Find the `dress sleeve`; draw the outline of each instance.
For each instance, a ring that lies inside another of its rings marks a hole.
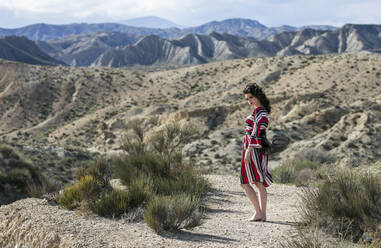
[[[250,136],[250,140],[249,147],[260,148],[262,148],[262,144],[261,135],[264,130],[266,130],[266,129],[268,125],[268,118],[266,112],[264,111],[259,110],[255,115],[255,118],[253,130]]]

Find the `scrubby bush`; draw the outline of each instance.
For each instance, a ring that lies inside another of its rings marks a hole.
[[[136,208],[140,206],[146,202],[151,195],[151,191],[150,187],[151,183],[147,178],[138,178],[134,180],[128,185],[128,196],[127,200],[128,202],[128,206],[131,208]]]
[[[75,184],[67,187],[57,198],[57,202],[69,209],[74,209],[85,206],[90,210],[101,216],[114,218],[120,216],[130,210],[138,207],[146,201],[149,195],[149,187],[144,181],[138,178],[132,181],[127,192],[119,189],[115,189],[110,186],[109,177],[105,174],[110,174],[109,164],[105,158],[92,162],[90,167],[80,169],[76,176],[80,178]],[[99,173],[101,170],[104,174]]]
[[[107,187],[112,176],[112,165],[110,160],[109,162],[109,159],[102,157],[104,158],[99,158],[93,161],[90,161],[87,166],[83,166],[77,170],[76,175],[76,179],[79,180],[83,177],[89,175],[87,176],[91,176],[103,187]]]
[[[7,204],[16,200],[27,197],[41,197],[45,194],[56,190],[57,186],[41,173],[39,169],[31,163],[26,161],[23,157],[16,152],[14,148],[6,145],[0,144],[0,204]]]
[[[274,178],[274,181],[278,183],[286,184],[294,182],[295,176],[295,168],[291,166],[286,166],[282,164],[282,165],[279,166],[272,170],[272,174]]]
[[[61,194],[57,196],[57,202],[63,206],[68,209],[73,209],[79,206],[79,205],[81,201],[81,195],[80,190],[78,186],[78,184],[76,184],[66,188]]]
[[[157,177],[153,179],[152,190],[157,194],[167,195],[176,194],[181,194],[183,193],[201,198],[205,195],[209,188],[209,185],[205,179],[199,176],[193,167],[193,165],[184,165],[184,167],[175,172],[172,176],[167,178],[161,177]]]
[[[95,201],[102,192],[102,187],[100,183],[93,176],[89,175],[83,175],[78,182],[73,185],[68,187],[64,190],[62,194],[57,197],[57,201],[66,208],[71,209],[78,207],[81,201],[91,202]]]
[[[144,219],[156,232],[177,230],[181,228],[189,228],[199,224],[202,215],[199,211],[200,199],[204,197],[209,188],[209,184],[199,173],[194,164],[184,158],[182,152],[182,146],[191,139],[196,129],[191,125],[181,125],[177,123],[172,123],[153,133],[150,137],[146,137],[145,133],[138,122],[131,122],[130,127],[130,132],[125,138],[121,147],[125,152],[110,159],[103,158],[91,163],[89,167],[78,170],[77,175],[78,182],[64,190],[58,198],[58,202],[71,210],[80,206],[88,206],[91,210],[99,215],[107,217],[119,217],[132,212],[142,214],[143,211],[134,211],[147,207],[144,213]],[[113,189],[110,185],[109,181],[112,175],[117,176],[126,187],[126,191]]]
[[[192,197],[188,195],[182,194],[183,195],[163,196],[156,196],[151,199],[144,214],[144,219],[148,225],[155,231],[159,233],[165,231],[174,231],[183,228],[191,228],[201,224],[203,214],[200,210],[200,199]]]
[[[133,134],[125,138],[122,147],[126,153],[115,159],[116,170],[122,181],[128,187],[135,178],[145,178],[146,183],[149,183],[152,193],[157,194],[167,195],[185,193],[200,198],[207,192],[209,186],[205,179],[200,176],[194,164],[185,160],[182,154],[182,146],[191,139],[196,129],[190,125],[186,125],[182,126],[177,123],[172,123],[167,125],[145,140],[142,129],[137,123],[132,123]]]
[[[111,186],[109,182],[112,174],[111,161],[105,158],[100,158],[89,163],[88,165],[81,168],[77,171],[76,178],[79,180],[74,184],[65,188],[61,194],[57,196],[57,202],[68,209],[74,209],[80,206],[82,202],[86,202],[85,206],[87,206],[92,210],[102,216],[114,216],[113,210],[117,209],[120,204],[120,200],[123,196],[118,197],[118,193]],[[115,207],[108,207],[114,203]],[[108,210],[112,212],[107,212]]]
[[[319,149],[308,149],[298,154],[292,159],[285,161],[279,166],[272,170],[272,172],[275,182],[287,184],[294,184],[298,186],[306,186],[310,184],[327,178],[331,175],[333,171],[331,168],[334,161],[335,163],[335,158],[334,156],[322,151]]]
[[[328,163],[332,163],[336,161],[336,160],[335,156],[331,154],[316,148],[311,148],[313,149],[307,149],[295,155],[295,159],[300,160],[307,160],[321,164]]]
[[[319,167],[319,163],[315,162],[305,159],[300,160],[296,159],[292,159],[294,160],[289,160],[284,162],[273,170],[272,172],[275,182],[280,183],[286,184],[290,183],[294,184],[298,186],[307,185],[311,179],[316,179],[316,172]]]
[[[189,202],[173,207],[174,202],[178,203],[179,199],[192,199],[192,206],[199,206],[199,200],[205,195],[209,188],[209,185],[205,179],[200,176],[194,165],[190,162],[185,160],[182,154],[182,146],[192,138],[196,131],[193,125],[186,125],[182,126],[178,123],[171,123],[165,126],[160,130],[152,134],[151,137],[145,138],[143,130],[138,123],[132,123],[131,126],[133,133],[126,137],[122,146],[126,153],[115,160],[117,173],[127,188],[131,188],[131,185],[135,178],[140,178],[142,183],[149,186],[150,196],[149,205],[144,215],[147,222],[155,231],[168,230],[172,231],[186,226],[190,228],[190,224],[178,224],[185,221],[184,212],[195,212],[197,208],[190,208]],[[169,215],[168,219],[164,220],[165,211],[162,215],[154,214],[157,208],[165,208]],[[157,199],[162,199],[160,205],[156,204]]]
[[[364,233],[375,233],[375,236],[380,235],[381,229],[380,225],[381,221],[381,176],[368,173],[360,173],[347,170],[339,170],[336,174],[319,184],[318,188],[313,188],[305,189],[302,199],[301,212],[303,224],[307,225],[316,225],[316,221],[320,227],[321,227],[332,233],[350,238],[356,241],[360,239]]]
[[[119,216],[126,212],[128,212],[127,211],[129,207],[129,193],[121,190],[113,189],[112,190],[103,192],[97,200],[93,201],[89,207],[93,212],[101,216],[114,218]]]

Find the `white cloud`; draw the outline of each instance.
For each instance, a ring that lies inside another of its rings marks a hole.
[[[199,25],[208,21],[239,17],[255,19],[268,26],[289,25],[299,26],[311,24],[342,24],[350,22],[355,23],[381,23],[381,15],[377,13],[381,6],[381,0],[324,0],[316,1],[294,0],[170,0],[115,0],[111,1],[97,0],[0,0],[0,28],[4,25],[14,25],[39,22],[54,23],[93,22],[100,22],[124,20],[137,17],[153,15],[165,18],[184,25]]]
[[[2,0],[0,3],[0,8],[6,8],[10,10],[38,13],[61,13],[66,12],[73,15],[84,16],[80,13],[86,13],[93,14],[102,12],[106,15],[115,15],[120,16],[127,13],[141,13],[153,11],[157,11],[161,9],[171,9],[176,10],[176,8],[183,6],[196,1],[185,1],[181,2],[173,0],[162,1],[158,0],[115,0],[111,1],[97,0]]]

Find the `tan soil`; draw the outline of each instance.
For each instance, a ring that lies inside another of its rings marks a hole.
[[[261,247],[280,247],[280,243],[285,241],[285,238],[296,235],[295,226],[297,215],[296,209],[299,189],[294,186],[288,186],[274,184],[268,188],[268,222],[248,222],[247,219],[254,213],[251,205],[241,189],[238,176],[209,175],[208,178],[214,187],[207,200],[207,217],[202,225],[190,230],[185,230],[175,234],[162,236],[155,233],[143,222],[137,223],[130,223],[125,220],[113,220],[92,216],[85,217],[74,212],[63,209],[58,206],[49,205],[47,201],[33,198],[25,199],[0,208],[0,247],[6,247],[6,242],[11,248],[16,244],[22,244],[26,247],[117,247]]]

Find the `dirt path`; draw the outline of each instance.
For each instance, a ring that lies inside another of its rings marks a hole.
[[[208,218],[203,225],[193,230],[193,233],[202,233],[205,237],[204,242],[193,247],[279,247],[279,241],[295,233],[295,220],[297,216],[296,210],[297,198],[297,187],[279,185],[275,184],[268,188],[268,211],[267,222],[248,222],[247,220],[254,213],[252,206],[239,185],[239,178],[231,176],[210,176],[209,179],[213,184],[214,190],[208,206],[211,211],[207,214]]]
[[[129,223],[123,220],[118,221],[96,217],[83,218],[72,211],[68,211],[56,206],[49,205],[46,200],[32,199],[25,199],[0,208],[0,244],[4,246],[5,241],[12,237],[14,243],[35,244],[40,243],[50,244],[50,246],[33,246],[37,247],[121,247],[174,247],[178,248],[185,247],[280,247],[280,242],[286,237],[295,234],[295,226],[297,195],[297,188],[292,186],[272,185],[268,190],[268,222],[248,222],[247,220],[252,214],[252,208],[239,185],[239,178],[231,176],[215,176],[207,176],[214,188],[210,194],[207,206],[209,210],[204,224],[190,231],[186,230],[171,236],[161,236],[156,234],[144,223]]]

